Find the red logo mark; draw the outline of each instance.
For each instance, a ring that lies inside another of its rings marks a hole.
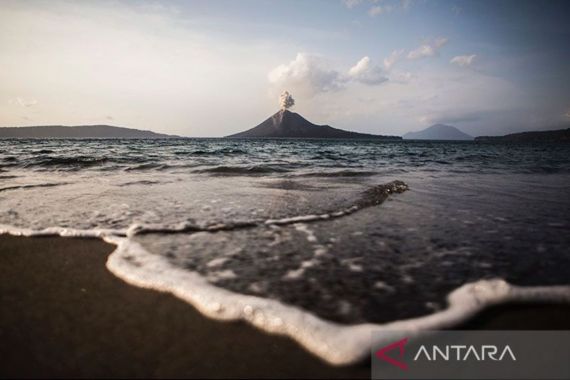
[[[379,349],[375,354],[378,358],[387,362],[403,370],[407,370],[408,368],[407,364],[403,362],[386,355],[390,351],[399,348],[399,359],[402,360],[404,355],[405,351],[404,345],[408,343],[408,338],[404,338],[404,339],[397,341]]]

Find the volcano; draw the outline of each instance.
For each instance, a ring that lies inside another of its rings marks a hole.
[[[257,126],[246,131],[231,135],[226,137],[233,138],[318,138],[359,139],[401,139],[401,137],[393,136],[386,136],[360,133],[342,130],[326,125],[317,125],[310,122],[297,113],[282,109]]]

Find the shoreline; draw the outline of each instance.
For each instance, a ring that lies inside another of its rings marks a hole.
[[[204,317],[191,306],[170,294],[134,287],[116,277],[106,269],[105,262],[115,247],[98,239],[50,237],[19,237],[0,234],[0,299],[3,306],[0,315],[0,354],[4,359],[0,367],[0,376],[113,377],[233,377],[370,378],[369,363],[346,367],[334,367],[311,355],[290,339],[265,333],[243,322],[219,322]],[[457,328],[467,329],[570,329],[570,305],[506,304],[485,311]]]

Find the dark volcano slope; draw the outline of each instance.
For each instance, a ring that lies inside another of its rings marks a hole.
[[[287,110],[281,110],[257,126],[253,128],[243,132],[228,136],[231,138],[337,138],[342,139],[346,138],[365,139],[401,139],[400,137],[392,136],[385,136],[360,133],[342,130],[325,125],[317,125],[310,122],[298,114]]]

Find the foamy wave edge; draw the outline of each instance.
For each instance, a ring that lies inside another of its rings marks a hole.
[[[18,236],[50,236],[99,238],[117,247],[108,257],[106,266],[111,273],[134,286],[169,293],[190,304],[206,316],[218,320],[232,321],[243,320],[268,333],[286,336],[296,341],[306,349],[332,365],[347,365],[356,363],[368,357],[372,346],[389,343],[390,335],[374,334],[374,340],[371,332],[408,331],[412,337],[431,330],[451,328],[467,320],[488,307],[509,302],[529,302],[570,303],[570,286],[545,286],[523,287],[512,285],[501,279],[483,280],[466,284],[454,290],[447,297],[448,305],[446,309],[425,316],[381,324],[368,323],[349,326],[336,324],[319,318],[308,312],[293,306],[286,305],[278,301],[235,293],[212,285],[199,275],[173,266],[162,256],[149,253],[139,244],[130,240],[127,236],[127,231],[103,229],[84,230],[56,227],[39,230],[0,225],[0,233]]]

